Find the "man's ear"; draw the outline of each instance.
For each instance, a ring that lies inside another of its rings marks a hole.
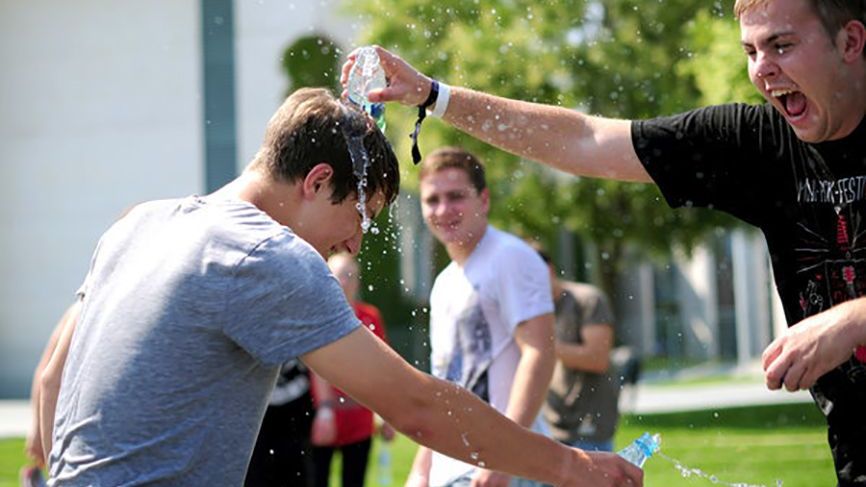
[[[848,62],[852,62],[863,58],[864,44],[866,44],[866,27],[862,22],[855,20],[850,20],[840,31],[840,36],[844,36],[843,39],[842,51],[844,60]]]
[[[489,188],[485,187],[479,195],[482,201],[482,205],[485,215],[489,215],[490,205],[490,197]]]
[[[332,166],[325,162],[321,162],[311,169],[304,178],[302,186],[304,197],[314,198],[320,190],[332,190],[332,184],[334,173]]]

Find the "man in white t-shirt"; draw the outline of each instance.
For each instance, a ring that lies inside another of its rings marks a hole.
[[[430,231],[444,246],[452,261],[437,277],[431,293],[431,373],[453,382],[471,391],[518,424],[544,432],[543,422],[538,419],[555,363],[553,346],[554,310],[547,268],[537,252],[519,238],[488,225],[489,197],[482,163],[473,155],[463,149],[446,147],[429,154],[422,164],[420,172],[420,194],[423,217]],[[474,480],[478,486],[534,485],[525,481],[485,469],[481,460],[473,466],[421,447],[417,453],[407,486],[467,486]],[[473,438],[466,437],[462,440],[471,446]]]

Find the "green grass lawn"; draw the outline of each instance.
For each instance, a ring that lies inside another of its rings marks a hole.
[[[662,453],[680,461],[685,465],[717,476],[720,480],[733,483],[760,484],[775,487],[777,479],[782,480],[785,487],[810,487],[836,484],[826,440],[826,429],[823,419],[813,404],[788,405],[752,407],[696,412],[624,417],[615,440],[616,447],[620,449],[645,431],[662,433]],[[693,477],[683,478],[670,462],[661,457],[650,459],[646,465],[645,485],[649,487],[710,486],[711,482]],[[24,462],[23,439],[0,440],[0,487],[17,487],[17,471]],[[399,437],[391,447],[394,486],[401,486],[407,476],[416,446],[404,437]],[[377,442],[372,453],[367,486],[377,486],[376,456],[379,446]],[[332,476],[332,487],[339,487],[336,476]]]

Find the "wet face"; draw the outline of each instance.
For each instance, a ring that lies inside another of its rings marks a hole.
[[[468,175],[464,170],[456,168],[445,168],[427,175],[420,183],[420,193],[422,212],[425,223],[436,238],[447,247],[453,246],[464,247],[474,246],[483,234],[486,227],[489,208],[489,197],[486,189],[479,193],[471,183]]]
[[[846,86],[845,66],[842,47],[844,39],[831,39],[818,16],[812,10],[807,0],[771,0],[763,5],[757,6],[742,15],[740,19],[742,45],[748,58],[748,70],[751,81],[768,101],[782,114],[800,139],[809,142],[819,142],[843,137],[852,129],[850,117],[850,104],[845,97]]]
[[[316,203],[316,207],[309,214],[307,220],[307,234],[301,237],[306,240],[324,257],[340,252],[346,252],[355,256],[360,249],[363,236],[361,227],[362,217],[356,206],[359,200],[355,195],[347,197],[343,202],[337,204],[331,203],[329,194],[323,194]],[[384,207],[385,199],[380,192],[374,196],[367,199],[366,206],[367,215],[374,219]]]

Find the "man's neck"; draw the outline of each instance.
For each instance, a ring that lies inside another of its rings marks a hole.
[[[275,181],[257,171],[244,171],[241,175],[210,195],[210,197],[220,199],[234,199],[248,202],[258,208],[280,224],[292,228],[297,215],[297,197],[295,185]]]
[[[466,242],[457,242],[444,245],[450,259],[462,267],[477,247],[479,243],[486,233],[488,226],[486,223],[477,235],[472,235]]]

